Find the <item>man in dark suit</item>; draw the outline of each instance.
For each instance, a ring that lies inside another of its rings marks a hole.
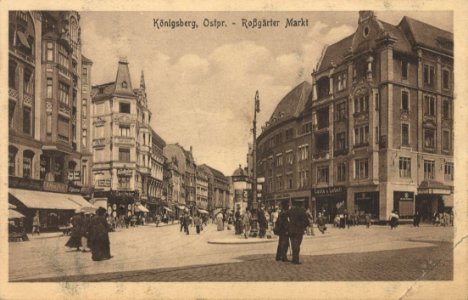
[[[287,252],[289,247],[288,224],[289,223],[287,213],[289,208],[289,204],[286,200],[282,204],[282,209],[275,224],[274,225],[278,230],[277,234],[279,237],[277,250],[276,255],[276,261],[280,261],[280,260],[284,262],[288,261],[287,256]]]
[[[289,226],[288,232],[291,243],[292,253],[292,263],[296,264],[300,264],[299,259],[300,245],[301,245],[305,229],[310,225],[306,212],[304,208],[302,208],[302,201],[293,201],[293,206],[287,213],[290,221]]]

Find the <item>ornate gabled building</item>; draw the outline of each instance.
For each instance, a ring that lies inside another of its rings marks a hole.
[[[392,25],[378,19],[372,11],[361,11],[355,33],[325,48],[315,70],[312,74],[313,84],[312,111],[313,131],[312,146],[312,195],[315,199],[317,209],[322,210],[332,219],[341,206],[351,212],[371,213],[375,219],[387,220],[392,210],[398,210],[401,217],[412,217],[417,210],[427,219],[436,211],[450,209],[453,205],[453,53],[453,34],[446,31],[405,16],[398,25]]]
[[[37,209],[43,229],[52,229],[65,224],[76,206],[67,203],[70,194],[80,194],[90,198],[91,192],[90,170],[92,163],[87,135],[90,125],[89,110],[90,104],[89,89],[90,73],[92,62],[81,54],[81,41],[80,16],[77,12],[67,11],[9,11],[9,62],[8,66],[9,146],[8,150],[9,193],[10,198],[27,217],[27,223],[31,223],[32,215]],[[47,199],[55,200],[46,205]],[[29,190],[41,191],[30,194]]]
[[[107,208],[109,214],[116,216],[130,215],[136,212],[147,212],[146,203],[148,199],[148,184],[151,173],[151,155],[152,137],[150,125],[151,113],[148,109],[143,72],[140,81],[139,89],[133,89],[127,59],[122,57],[119,62],[115,81],[109,83],[98,85],[92,87],[93,114],[93,156],[94,160],[93,173],[95,191],[93,200],[96,204]]]

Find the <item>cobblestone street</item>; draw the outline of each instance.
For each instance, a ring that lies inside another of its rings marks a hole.
[[[342,230],[331,228],[325,235],[305,236],[301,250],[301,266],[275,261],[276,243],[213,245],[207,242],[213,238],[233,238],[233,232],[227,230],[218,232],[214,225],[209,225],[200,235],[192,234],[187,236],[180,232],[178,225],[157,228],[150,226],[126,229],[111,234],[111,251],[114,256],[110,261],[96,262],[91,261],[90,254],[71,251],[64,247],[67,237],[60,237],[36,240],[26,243],[10,243],[10,281],[171,281],[322,281],[443,280],[451,280],[453,275],[452,228],[427,226],[416,228],[406,225],[391,231],[387,226],[375,226],[368,229],[362,226]],[[25,270],[24,265],[30,266]]]

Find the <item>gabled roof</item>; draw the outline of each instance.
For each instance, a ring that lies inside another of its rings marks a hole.
[[[220,171],[214,168],[207,165],[207,164],[204,164],[200,165],[200,167],[204,167],[208,169],[212,172],[214,176],[220,178],[224,178],[224,179],[226,178],[224,174]]]
[[[394,50],[404,53],[410,54],[413,52],[411,44],[407,38],[405,34],[401,29],[402,28],[379,20],[379,22],[383,25],[384,31],[389,33],[392,37],[396,38],[396,41],[394,45]]]
[[[329,68],[332,62],[336,65],[341,64],[344,59],[345,54],[349,51],[349,49],[352,45],[354,34],[353,34],[333,44],[328,46],[324,54],[321,62],[318,68],[318,72],[325,70]]]
[[[113,95],[115,82],[111,82],[103,84],[92,86],[91,95],[93,101],[98,100],[109,97]]]
[[[435,50],[440,51],[453,53],[453,33],[450,32],[412,18],[406,16],[401,20],[399,27],[403,23],[407,24],[410,30],[415,43],[422,46]],[[452,45],[451,49],[444,46],[445,42]]]
[[[82,57],[82,62],[87,64],[91,64],[93,63],[92,60],[91,60],[85,56],[83,54]]]
[[[158,145],[162,148],[164,148],[166,145],[166,143],[163,138],[159,135],[158,135],[154,129],[152,129],[152,138],[154,143]]]

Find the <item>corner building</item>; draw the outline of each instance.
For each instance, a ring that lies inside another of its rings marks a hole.
[[[405,16],[398,25],[392,25],[378,19],[372,11],[360,11],[357,32],[325,48],[312,75],[312,154],[311,175],[313,187],[311,191],[318,210],[325,210],[331,220],[341,206],[350,212],[371,213],[375,219],[387,220],[392,210],[398,210],[401,217],[412,217],[417,209],[426,220],[437,211],[450,210],[453,206],[453,176],[454,172],[453,151],[453,34],[433,26]]]

